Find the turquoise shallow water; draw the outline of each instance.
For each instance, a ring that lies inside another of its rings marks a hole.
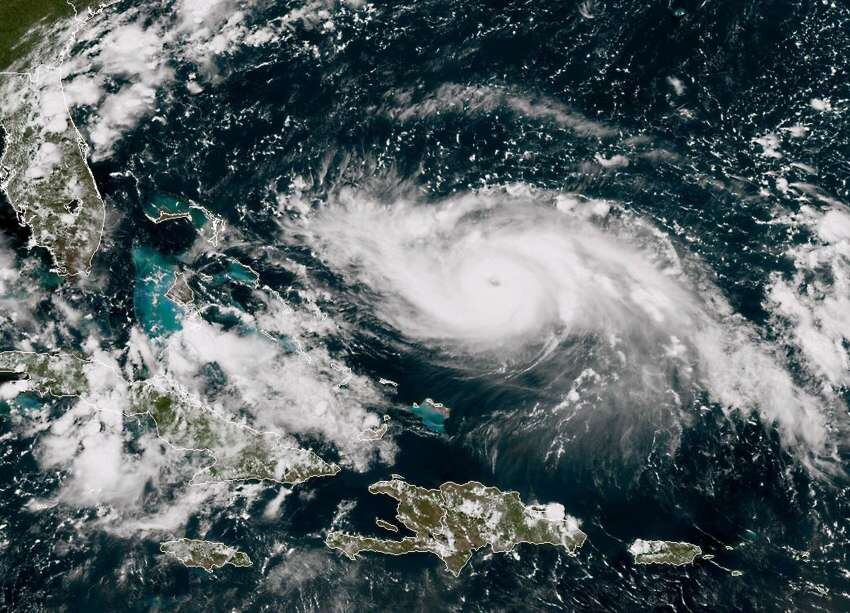
[[[219,271],[213,274],[209,285],[216,286],[226,285],[235,283],[250,286],[255,286],[258,281],[258,277],[257,273],[247,266],[235,260],[228,260]]]
[[[188,215],[194,227],[198,229],[204,226],[209,219],[202,209],[187,199],[173,196],[163,193],[155,193],[145,205],[145,212],[151,219],[157,219],[161,213],[173,215]]]
[[[841,2],[590,2],[238,3],[243,20],[226,31],[287,24],[269,43],[204,56],[206,73],[185,56],[168,58],[176,74],[157,90],[157,110],[122,137],[112,157],[91,164],[109,209],[124,213],[94,263],[94,279],[109,279],[108,291],[66,286],[54,277],[40,282],[86,314],[82,328],[50,337],[62,348],[95,337],[123,361],[129,332],[136,326],[161,344],[180,330],[182,311],[164,297],[179,268],[191,279],[201,317],[236,335],[259,334],[249,316],[263,311],[269,289],[298,308],[311,299],[340,329],[308,338],[358,374],[399,382],[369,409],[394,415],[386,438],[398,443],[399,455],[365,474],[346,468],[335,478],[310,481],[286,496],[272,521],[267,509],[281,490],[271,485],[253,502],[236,486],[225,502],[203,505],[189,517],[185,535],[235,544],[250,554],[254,567],[205,573],[162,562],[156,534],[121,536],[100,530],[99,509],[76,509],[64,502],[34,513],[32,500],[52,500],[73,466],[42,467],[38,461],[40,430],[19,427],[21,415],[67,415],[70,399],[54,404],[20,396],[11,413],[0,419],[0,610],[267,610],[426,611],[846,610],[848,543],[846,481],[812,481],[780,444],[774,427],[743,418],[728,421],[717,406],[689,407],[678,451],[670,449],[668,431],[644,412],[639,390],[619,399],[621,411],[566,414],[553,408],[590,361],[602,361],[595,339],[584,338],[557,354],[571,367],[502,378],[498,363],[484,374],[447,349],[410,343],[366,306],[368,290],[340,274],[279,225],[282,218],[323,207],[330,191],[369,188],[390,202],[414,192],[426,202],[484,187],[523,185],[612,201],[669,237],[677,251],[699,258],[733,310],[775,339],[764,291],[773,275],[794,273],[785,253],[799,238],[773,212],[796,209],[795,191],[773,189],[780,178],[848,203],[850,14]],[[366,486],[394,472],[423,487],[472,479],[519,492],[525,500],[561,502],[590,536],[575,558],[553,547],[518,546],[515,556],[478,553],[458,580],[446,574],[435,557],[364,555],[355,562],[328,551],[321,538],[331,526],[373,535],[375,516],[392,519],[393,503],[369,494]],[[716,557],[688,567],[636,567],[624,546],[637,537],[691,541]],[[185,3],[121,0],[115,11],[140,11],[139,30],[173,17]],[[205,394],[226,393],[229,382],[214,362],[204,366]],[[156,488],[183,478],[151,479],[140,505],[147,512],[171,512],[167,502],[156,508]],[[39,325],[47,329],[63,316],[48,299],[32,308]],[[0,329],[6,348],[30,341],[24,321]],[[310,431],[299,441],[329,458],[337,458],[332,444]],[[561,423],[571,424],[563,457],[545,450]],[[78,123],[87,138],[103,113],[79,111]],[[769,157],[755,140],[774,134],[783,158]],[[130,423],[124,431],[128,466],[137,467]],[[428,395],[452,407],[451,419],[422,402]],[[288,354],[302,349],[282,333],[272,335]],[[33,257],[24,235],[15,249],[21,262]],[[205,91],[191,94],[184,81],[196,74]],[[190,219],[155,224],[161,211]],[[831,100],[832,112],[817,112],[812,100]],[[315,409],[312,399],[297,408],[300,416]],[[621,454],[641,461],[626,471]],[[799,124],[810,132],[803,138],[788,130]],[[11,215],[3,230],[21,231]],[[116,92],[135,80],[109,82]],[[319,4],[332,20],[312,15]]]
[[[233,261],[228,264],[226,272],[226,276],[230,279],[250,285],[253,285],[257,283],[258,277],[256,273],[248,267],[238,262]]]
[[[433,404],[424,400],[421,404],[415,403],[410,408],[411,412],[421,419],[424,426],[433,431],[441,434],[445,433],[445,424],[447,417],[443,412],[435,409]]]
[[[43,400],[37,395],[29,393],[22,393],[11,400],[0,400],[0,415],[5,415],[14,410],[26,413],[34,412],[40,410],[44,405]]]
[[[134,309],[139,322],[147,333],[152,336],[161,336],[181,329],[180,314],[179,308],[165,296],[175,278],[176,266],[173,260],[148,247],[135,247],[132,252],[132,258],[135,271],[135,283],[133,295]]]

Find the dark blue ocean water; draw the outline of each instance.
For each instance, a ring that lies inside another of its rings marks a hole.
[[[157,543],[102,534],[76,542],[64,507],[36,514],[23,507],[30,496],[55,491],[58,476],[42,474],[32,457],[34,436],[10,436],[0,458],[1,602],[11,609],[116,610],[525,610],[844,610],[849,602],[846,481],[840,476],[815,480],[783,446],[775,428],[747,415],[729,419],[704,397],[709,410],[694,412],[672,452],[664,429],[644,432],[638,458],[615,453],[621,432],[614,420],[593,431],[555,466],[541,457],[539,436],[509,429],[492,438],[482,435],[482,424],[498,423],[503,412],[520,415],[547,395],[532,374],[506,382],[495,376],[473,376],[446,353],[418,346],[349,297],[357,290],[301,245],[280,238],[277,197],[296,175],[305,178],[304,199],[318,207],[340,188],[366,186],[380,199],[414,185],[427,201],[487,185],[516,183],[616,200],[670,234],[695,238],[676,247],[700,256],[731,306],[770,339],[764,294],[770,273],[791,271],[787,248],[807,238],[772,220],[780,195],[763,196],[760,181],[776,162],[759,154],[751,139],[784,124],[806,123],[817,137],[787,144],[793,155],[818,169],[818,186],[839,200],[850,201],[850,124],[843,115],[816,113],[807,103],[813,97],[847,99],[850,94],[850,12],[844,4],[817,2],[587,2],[585,19],[577,2],[381,2],[366,21],[356,8],[333,4],[338,46],[307,23],[294,24],[292,36],[259,48],[241,48],[217,61],[218,79],[197,96],[176,85],[159,93],[161,121],[145,121],[124,137],[113,157],[92,167],[108,206],[122,213],[94,265],[107,287],[68,298],[97,313],[102,334],[121,347],[135,322],[154,335],[179,329],[176,307],[163,299],[179,259],[214,280],[199,291],[205,300],[250,312],[255,282],[286,295],[308,282],[333,296],[320,306],[355,333],[336,339],[335,354],[356,371],[400,384],[388,410],[400,452],[395,465],[310,483],[286,498],[279,518],[266,520],[261,511],[278,491],[271,487],[257,503],[235,496],[232,506],[192,520],[188,532],[207,526],[205,538],[239,544],[256,562],[251,569],[224,569],[211,578],[200,571],[156,564]],[[590,541],[574,559],[550,547],[519,546],[518,556],[476,556],[459,580],[446,575],[438,559],[419,554],[402,558],[373,556],[330,564],[321,538],[342,501],[356,501],[347,527],[373,533],[375,516],[392,518],[393,502],[368,495],[366,487],[391,471],[423,486],[474,479],[520,492],[524,498],[560,502],[581,521]],[[555,101],[610,128],[603,136],[584,136],[551,120],[499,105],[402,118],[403,109],[426,103],[446,84],[498,88],[529,101]],[[238,229],[245,240],[223,252],[189,256],[201,219],[154,224],[145,214],[161,195],[196,202]],[[649,536],[698,543],[715,561],[682,568],[634,567],[625,550],[632,539]],[[443,433],[429,430],[406,408],[430,396],[452,408]],[[582,160],[663,148],[669,155],[639,157],[615,173],[588,171]],[[296,3],[263,2],[248,18],[259,23],[286,14]],[[27,239],[6,212],[1,225],[20,255]],[[21,417],[0,403],[1,432],[20,432]],[[224,326],[239,326],[223,310],[206,315]],[[672,95],[670,74],[687,82],[682,95]],[[178,81],[199,67],[176,64]],[[55,308],[45,303],[38,315],[56,318]]]

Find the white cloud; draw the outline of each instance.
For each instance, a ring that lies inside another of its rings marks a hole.
[[[60,501],[79,506],[95,506],[107,504],[123,508],[131,508],[138,504],[146,484],[159,470],[162,458],[156,456],[156,445],[148,445],[143,457],[131,457],[124,450],[125,438],[123,409],[128,403],[127,385],[117,369],[117,364],[104,354],[98,353],[97,361],[85,367],[90,389],[73,407],[51,423],[49,430],[42,436],[39,448],[39,458],[44,469],[57,468],[68,471],[68,476],[64,481],[58,497]]]
[[[760,137],[753,138],[752,141],[762,147],[762,155],[765,157],[779,159],[783,157],[783,154],[779,151],[780,141],[778,136],[773,133],[768,133]]]
[[[617,153],[609,158],[607,158],[600,154],[595,154],[594,159],[598,164],[604,168],[616,168],[627,167],[630,163],[628,158],[625,156]]]
[[[832,105],[829,99],[816,98],[812,98],[809,103],[812,109],[823,112],[832,110]]]
[[[136,9],[117,15],[106,12],[95,17],[86,25],[80,37],[90,42],[82,53],[68,59],[61,67],[66,84],[65,93],[70,106],[95,106],[96,111],[89,125],[89,137],[93,146],[93,158],[98,159],[109,156],[113,146],[124,131],[134,126],[155,108],[157,90],[173,78],[173,72],[168,64],[167,47],[173,36],[165,28],[163,18],[144,26],[145,14]],[[107,93],[107,83],[116,78],[128,81],[115,92]]]
[[[399,107],[388,110],[390,115],[403,121],[418,117],[427,117],[438,113],[450,111],[467,113],[474,112],[488,112],[503,108],[512,110],[521,116],[548,121],[569,129],[582,136],[603,138],[616,134],[615,130],[568,108],[563,103],[547,97],[529,98],[509,88],[483,85],[474,86],[448,83],[443,85],[419,102],[412,103],[413,91],[402,91],[395,97]]]
[[[60,504],[98,509],[96,518],[90,525],[127,535],[140,531],[161,531],[171,534],[180,531],[192,515],[205,510],[205,504],[226,504],[229,487],[216,485],[188,486],[194,469],[193,460],[204,460],[199,454],[189,454],[165,445],[146,421],[139,436],[134,418],[124,412],[128,407],[128,386],[114,358],[97,348],[93,339],[86,343],[93,360],[84,368],[89,390],[58,418],[43,425],[36,454],[43,470],[57,470],[65,473],[59,490],[52,500],[31,500],[28,507],[34,510]],[[132,440],[132,448],[126,444]]]
[[[790,333],[795,344],[801,348],[808,364],[815,374],[824,377],[831,386],[850,386],[850,356],[846,347],[850,339],[850,208],[842,205],[832,207],[822,212],[804,204],[796,221],[812,227],[815,235],[812,241],[792,248],[789,254],[795,262],[796,272],[789,278],[775,274],[767,296],[768,304],[779,316],[791,323]]]
[[[611,403],[632,397],[636,416],[656,414],[672,398],[704,387],[726,410],[759,411],[768,422],[777,421],[786,442],[804,451],[823,452],[827,434],[824,401],[795,384],[780,353],[759,339],[705,278],[690,279],[666,236],[646,222],[623,214],[608,217],[605,230],[587,220],[599,217],[586,213],[591,207],[574,196],[518,189],[486,190],[437,203],[421,204],[400,200],[384,206],[356,193],[347,193],[286,230],[288,236],[298,233],[331,268],[373,290],[347,297],[358,302],[369,296],[364,306],[412,340],[450,350],[466,368],[495,368],[494,364],[521,363],[528,354],[536,355],[536,367],[571,354],[558,346],[567,339],[613,338],[610,357],[600,346],[590,359],[606,360],[601,372],[619,362],[623,364],[604,385]],[[700,274],[698,261],[688,266],[691,275]],[[670,352],[670,335],[677,337],[676,352]],[[598,210],[602,218],[610,211],[611,202]],[[552,366],[559,378],[564,368]]]
[[[30,180],[39,179],[46,177],[62,162],[62,151],[56,144],[45,141],[40,146],[36,154],[29,164],[25,173],[26,178]]]
[[[242,41],[248,31],[240,25],[242,14],[234,9],[251,2],[231,0],[179,0],[173,3],[172,13],[154,17],[147,7],[134,7],[119,14],[108,10],[91,18],[79,33],[79,39],[85,43],[80,54],[65,59],[61,69],[67,84],[66,91],[69,104],[92,106],[97,109],[88,126],[89,136],[94,147],[93,158],[102,159],[111,155],[113,146],[126,131],[155,111],[158,92],[174,80],[173,61],[179,59],[197,62],[213,73],[213,59]],[[107,85],[117,79],[126,81],[116,92],[107,91]]]
[[[363,442],[363,432],[380,424],[379,417],[365,408],[380,403],[380,396],[374,384],[366,378],[351,373],[334,361],[321,346],[290,353],[274,340],[262,334],[242,334],[223,330],[196,317],[184,321],[184,328],[170,338],[162,356],[164,371],[188,388],[203,393],[202,367],[209,363],[216,363],[225,374],[231,393],[216,400],[227,414],[235,415],[243,409],[249,412],[254,427],[261,430],[317,435],[334,444],[342,452],[343,460],[358,469],[367,468],[377,450],[386,460],[391,459],[394,447],[389,441],[381,441],[377,444]]]
[[[68,127],[68,112],[61,88],[56,81],[56,73],[50,69],[43,69],[36,72],[32,80],[36,87],[41,90],[38,99],[40,103],[40,112],[39,123],[44,132],[58,134],[64,133]]]
[[[253,25],[248,18],[256,0],[165,0],[152,6],[146,3],[119,11],[113,6],[98,12],[81,21],[71,18],[53,28],[53,35],[43,39],[27,61],[33,65],[55,66],[65,84],[65,93],[68,105],[93,107],[95,111],[85,128],[93,143],[92,158],[100,159],[108,158],[121,136],[155,111],[157,98],[174,80],[173,64],[180,62],[191,62],[199,65],[202,76],[209,80],[217,78],[216,59],[242,45],[260,46],[290,34],[287,24],[327,13],[324,24],[332,23],[331,12],[337,5],[328,1],[306,3],[300,13],[297,8],[280,20]],[[43,96],[46,129],[59,132],[62,128],[65,102],[59,97]],[[193,83],[193,91],[201,91],[202,83]],[[358,2],[348,1],[348,5],[356,9]],[[110,88],[120,84],[116,92]],[[67,52],[76,49],[73,56]]]
[[[95,76],[80,75],[64,84],[64,88],[67,99],[70,105],[77,106],[92,106],[97,104],[101,99],[103,87],[103,78]]]
[[[45,298],[46,293],[30,274],[34,267],[34,261],[23,261],[19,270],[14,254],[6,247],[4,238],[0,235],[0,326],[7,330],[15,332],[15,337],[40,342],[46,346],[51,346],[53,335],[57,327],[56,322],[45,322],[42,318],[36,319],[35,315],[38,304]]]
[[[668,76],[667,81],[673,89],[675,94],[680,97],[684,93],[686,88],[682,80],[676,77],[672,76]]]
[[[110,31],[99,41],[98,66],[98,71],[109,75],[133,78],[141,75],[154,74],[161,70],[164,45],[168,40],[163,38],[162,31],[153,26],[144,29],[138,22],[129,22],[118,26]]]
[[[136,125],[138,120],[150,112],[154,107],[156,96],[156,89],[149,83],[135,83],[122,87],[116,94],[108,96],[97,111],[97,118],[90,132],[90,139],[97,152],[95,160],[111,148],[125,130]]]
[[[19,380],[6,383],[0,384],[0,400],[9,400],[13,399],[30,388],[30,383],[26,380]]]

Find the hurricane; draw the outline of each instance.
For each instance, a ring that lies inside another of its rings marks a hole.
[[[383,200],[346,190],[315,212],[284,224],[284,235],[296,236],[346,281],[341,298],[377,314],[382,323],[407,341],[438,351],[437,362],[447,360],[464,376],[492,378],[496,387],[532,377],[548,408],[537,405],[534,418],[522,417],[524,429],[546,415],[547,431],[572,431],[588,419],[599,428],[623,429],[618,448],[634,454],[630,441],[638,430],[672,427],[706,402],[717,402],[726,412],[757,413],[768,423],[778,423],[786,443],[814,464],[827,458],[834,443],[827,435],[831,399],[796,383],[779,351],[736,315],[708,276],[705,266],[640,217],[630,214],[615,202],[513,185],[500,189],[487,189],[428,203],[403,194]],[[599,395],[590,416],[576,419],[581,394]],[[550,440],[549,452],[563,447],[567,432]]]
[[[702,1],[552,0],[538,2],[307,0],[0,0],[0,610],[253,611],[834,611],[850,609],[850,165],[850,9],[844,2],[789,0]]]

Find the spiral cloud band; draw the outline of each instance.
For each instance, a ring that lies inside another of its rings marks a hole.
[[[669,239],[649,223],[626,213],[614,204],[515,186],[507,189],[478,191],[437,203],[421,203],[401,198],[387,205],[351,192],[287,228],[288,235],[298,234],[323,257],[326,264],[349,282],[349,296],[411,341],[449,350],[465,365],[499,362],[504,372],[531,367],[541,372],[553,387],[561,386],[561,405],[552,409],[555,414],[576,397],[575,378],[564,374],[584,372],[583,381],[595,380],[605,396],[618,395],[618,411],[626,398],[636,415],[664,404],[680,410],[704,392],[726,410],[759,411],[765,420],[777,423],[787,443],[818,452],[826,443],[826,400],[796,385],[781,358],[731,308],[718,290],[705,280],[698,261],[679,255]],[[575,350],[578,342],[592,349],[581,353]]]

